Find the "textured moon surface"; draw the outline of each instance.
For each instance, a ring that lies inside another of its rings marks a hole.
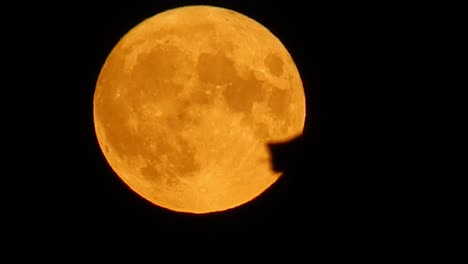
[[[273,184],[282,174],[272,170],[271,159],[267,143],[286,141],[302,133],[305,120],[305,98],[300,75],[290,55],[279,39],[263,26],[249,17],[231,10],[209,6],[187,6],[165,11],[143,21],[123,36],[108,56],[100,72],[94,96],[94,123],[97,140],[107,161],[116,174],[135,192],[155,205],[179,212],[206,213],[225,210],[239,206],[258,196]]]

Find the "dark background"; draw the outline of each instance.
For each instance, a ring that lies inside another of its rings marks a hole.
[[[456,9],[437,6],[344,5],[302,1],[134,1],[115,1],[106,4],[67,1],[63,3],[25,5],[14,23],[21,29],[13,31],[12,46],[22,49],[20,60],[14,59],[10,67],[31,72],[12,77],[27,89],[24,104],[32,107],[24,122],[11,120],[25,127],[25,144],[34,144],[29,155],[33,161],[20,167],[25,173],[31,169],[31,199],[14,198],[22,205],[13,207],[22,214],[22,229],[30,230],[36,239],[52,235],[59,243],[80,240],[102,243],[120,241],[125,235],[139,241],[173,236],[211,238],[222,243],[238,237],[257,245],[275,245],[276,252],[291,248],[304,248],[298,254],[312,259],[375,255],[377,262],[404,263],[422,258],[448,261],[461,246],[456,237],[461,237],[462,185],[461,128],[466,118],[462,114],[461,55],[464,17]],[[262,195],[249,203],[229,211],[206,215],[181,214],[156,207],[129,190],[111,170],[100,150],[95,137],[92,116],[92,100],[98,74],[108,54],[120,38],[139,22],[161,11],[188,4],[209,4],[233,9],[256,20],[271,30],[286,46],[300,71],[307,99],[307,115],[304,136],[285,146],[272,147],[276,167],[286,171],[280,180]]]

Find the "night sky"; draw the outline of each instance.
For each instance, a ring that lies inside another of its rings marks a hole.
[[[459,153],[462,122],[461,105],[461,17],[452,10],[433,8],[376,5],[370,6],[307,3],[303,1],[279,1],[275,3],[256,1],[123,1],[104,4],[65,1],[56,5],[34,4],[26,13],[34,13],[30,26],[42,30],[30,30],[22,45],[35,41],[37,70],[33,82],[46,81],[41,91],[31,93],[40,96],[39,105],[41,125],[35,127],[40,147],[36,148],[40,162],[36,161],[45,179],[37,182],[46,185],[25,209],[27,216],[38,220],[30,228],[43,235],[56,234],[60,241],[73,241],[77,238],[110,242],[126,235],[138,240],[162,237],[193,235],[223,241],[230,237],[241,237],[245,240],[306,248],[313,261],[325,256],[347,259],[341,252],[350,251],[356,256],[364,256],[371,252],[387,263],[405,263],[409,258],[446,259],[437,249],[445,248],[455,251],[461,246],[454,240],[459,233],[461,197],[461,157]],[[120,38],[142,20],[167,9],[188,4],[209,4],[229,8],[249,16],[264,25],[282,41],[292,56],[301,75],[307,99],[307,117],[303,136],[288,144],[272,147],[276,167],[285,171],[282,177],[262,195],[249,203],[229,211],[206,215],[193,215],[173,212],[153,205],[132,192],[113,172],[99,149],[93,128],[92,103],[96,80],[106,57]]]

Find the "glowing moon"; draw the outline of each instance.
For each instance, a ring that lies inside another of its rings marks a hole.
[[[226,210],[243,204],[258,196],[276,181],[281,174],[273,171],[267,143],[288,140],[302,133],[305,120],[305,98],[300,75],[289,53],[280,41],[268,30],[257,22],[244,15],[223,8],[207,6],[188,6],[162,12],[144,21],[131,30],[119,41],[105,61],[97,82],[94,98],[94,124],[99,145],[112,169],[132,190],[149,201],[161,207],[180,212],[203,213]]]

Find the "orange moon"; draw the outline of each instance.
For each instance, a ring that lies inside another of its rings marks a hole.
[[[300,75],[291,56],[280,40],[266,28],[252,19],[235,11],[213,6],[185,6],[161,12],[141,22],[123,36],[109,54],[100,72],[97,82],[93,102],[94,125],[98,143],[109,165],[128,187],[145,199],[156,205],[173,211],[199,214],[227,210],[241,205],[257,197],[273,184],[282,174],[273,171],[267,142],[283,142],[302,134],[305,121],[305,97]]]

